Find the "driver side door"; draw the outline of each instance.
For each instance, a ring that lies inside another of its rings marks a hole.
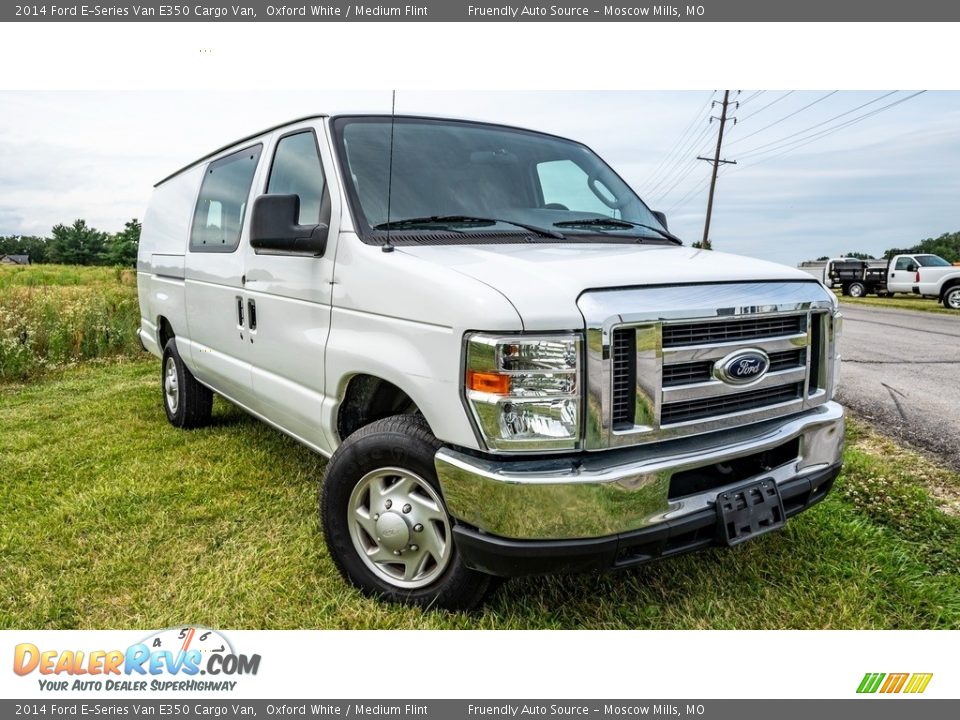
[[[910,256],[901,255],[896,258],[890,270],[888,280],[888,291],[892,292],[911,293],[914,284],[915,270],[911,271],[910,268],[915,266],[915,259]]]
[[[327,181],[332,165],[322,125],[309,122],[279,131],[265,150],[265,172],[260,181],[261,194],[295,194],[300,200],[298,221],[302,225],[328,224],[329,228],[326,249],[322,256],[305,253],[286,253],[254,248],[248,242],[245,248],[245,288],[247,300],[248,346],[252,383],[258,412],[276,425],[317,449],[328,452],[331,446],[321,426],[325,376],[324,355],[330,324],[334,255],[340,222],[339,196],[332,193]]]

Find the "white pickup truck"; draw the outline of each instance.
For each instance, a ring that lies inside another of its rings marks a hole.
[[[840,469],[844,412],[833,400],[838,365],[836,297],[807,274],[781,265],[684,247],[620,177],[585,145],[551,135],[485,123],[408,116],[344,115],[306,117],[239,140],[181,169],[157,184],[145,218],[138,261],[142,345],[160,358],[163,407],[174,426],[193,429],[209,422],[214,392],[328,458],[319,512],[329,552],[346,579],[365,592],[390,600],[454,608],[474,607],[500,576],[626,568],[714,545],[733,545],[772,530],[825,497]]]
[[[897,293],[913,294],[937,300],[949,309],[960,310],[960,266],[956,266],[936,255],[919,253],[894,255],[889,261],[861,260],[853,258],[841,258],[830,261],[823,266],[826,284],[831,287],[840,287],[844,296],[861,297],[873,293],[883,297],[890,297]],[[818,264],[802,264],[800,268],[813,275],[822,267]]]

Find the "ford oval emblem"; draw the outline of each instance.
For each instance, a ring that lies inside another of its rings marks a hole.
[[[721,381],[734,385],[743,385],[755,382],[762,378],[770,368],[770,360],[766,353],[760,350],[750,349],[738,351],[724,358],[715,365],[715,374]]]

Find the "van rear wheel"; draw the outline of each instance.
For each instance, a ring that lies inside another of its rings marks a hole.
[[[346,439],[330,459],[321,490],[320,515],[329,552],[342,576],[365,594],[400,603],[463,610],[477,606],[495,585],[494,577],[468,569],[461,561],[452,536],[453,521],[445,508],[433,461],[440,444],[423,418],[416,415],[397,415],[368,424]]]
[[[175,338],[171,338],[165,346],[162,357],[161,381],[164,407],[168,421],[176,427],[183,429],[191,429],[208,425],[212,415],[213,392],[197,381],[183,362],[178,351]]]

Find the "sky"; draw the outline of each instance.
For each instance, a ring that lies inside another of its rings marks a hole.
[[[960,230],[960,92],[928,92],[832,133],[840,124],[907,97],[916,91],[825,91],[730,91],[741,107],[730,107],[737,124],[727,125],[722,156],[738,163],[724,166],[719,175],[710,235],[714,248],[794,265],[803,260],[861,251],[880,256],[887,248],[911,246],[922,239]],[[0,235],[24,234],[48,235],[52,226],[82,218],[97,229],[116,232],[131,218],[142,218],[154,183],[183,165],[242,136],[303,115],[349,111],[390,112],[391,92],[0,92]],[[689,244],[702,238],[710,165],[695,158],[715,151],[718,105],[724,91],[632,92],[422,92],[397,90],[397,112],[448,115],[506,123],[559,134],[586,143],[615,168],[652,208],[667,211],[670,229]]]

